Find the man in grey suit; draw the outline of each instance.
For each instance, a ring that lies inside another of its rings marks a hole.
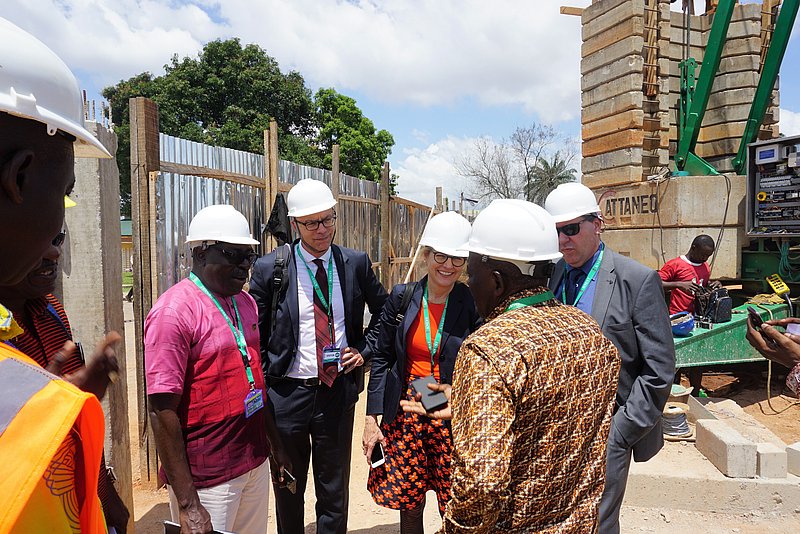
[[[619,351],[622,361],[616,397],[615,410],[607,449],[606,482],[599,509],[599,533],[604,534],[619,533],[619,514],[624,495],[631,458],[638,462],[646,461],[654,456],[663,445],[661,414],[669,394],[675,371],[675,354],[668,313],[659,276],[656,272],[629,258],[615,253],[600,240],[602,221],[596,198],[590,189],[578,182],[559,185],[546,199],[545,208],[555,219],[559,237],[559,248],[564,258],[557,263],[549,286],[557,297],[589,314],[600,324],[603,334],[612,341]]]

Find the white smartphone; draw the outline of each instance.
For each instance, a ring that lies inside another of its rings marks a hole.
[[[373,448],[371,453],[370,464],[372,468],[379,467],[385,463],[385,456],[383,447],[381,443],[377,442]]]

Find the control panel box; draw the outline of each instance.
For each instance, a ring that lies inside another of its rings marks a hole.
[[[800,136],[774,139],[748,144],[746,203],[746,227],[748,236],[795,237],[800,236],[800,154]]]

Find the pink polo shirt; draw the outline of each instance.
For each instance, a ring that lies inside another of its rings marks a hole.
[[[244,365],[233,334],[225,319],[212,301],[190,279],[184,279],[162,294],[148,315],[144,325],[145,373],[148,394],[168,393],[182,396],[178,412],[181,421],[190,469],[197,487],[209,487],[225,482],[243,474],[264,462],[269,451],[265,428],[264,408],[247,418],[244,413],[244,399],[249,389]],[[263,391],[265,405],[267,400],[259,353],[258,311],[255,302],[249,294],[243,292],[235,296],[248,349],[249,361],[257,388]],[[235,326],[236,319],[231,298],[216,297]]]

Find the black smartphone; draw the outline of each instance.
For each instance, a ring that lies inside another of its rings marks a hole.
[[[284,469],[283,472],[283,478],[285,482],[287,488],[292,494],[296,494],[296,479],[288,470]]]
[[[385,455],[383,447],[381,443],[377,442],[373,447],[370,459],[370,464],[372,468],[379,467],[385,463]]]
[[[753,306],[747,306],[748,314],[752,324],[755,329],[759,330],[763,323],[764,322],[760,315]]]
[[[435,391],[428,388],[427,385],[437,383],[433,376],[428,376],[411,381],[410,385],[415,392],[421,394],[421,402],[426,412],[432,412],[440,409],[444,407],[448,404],[447,398],[443,392]]]

